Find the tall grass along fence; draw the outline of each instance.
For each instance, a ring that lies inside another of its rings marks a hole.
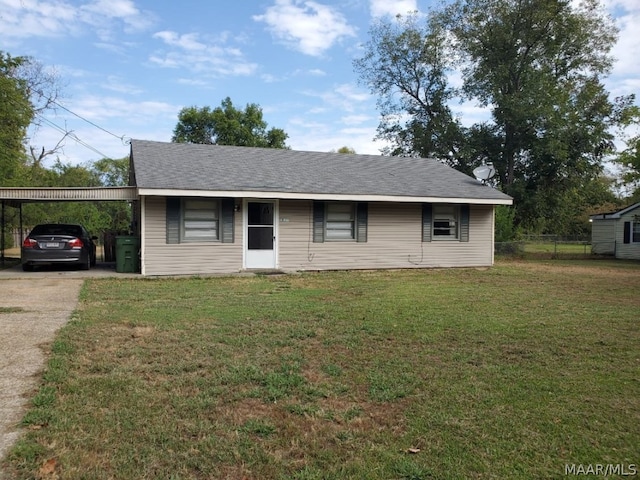
[[[590,236],[571,236],[549,235],[525,235],[516,241],[495,243],[495,254],[501,256],[549,258],[585,258],[593,256],[596,252],[592,251],[592,245]]]

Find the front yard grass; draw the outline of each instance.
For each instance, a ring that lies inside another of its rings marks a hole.
[[[27,430],[4,464],[20,478],[101,479],[359,479],[564,478],[567,466],[608,464],[639,468],[640,458],[640,269],[637,264],[598,262],[502,262],[490,269],[307,273],[298,275],[173,279],[87,279],[73,320],[57,335],[43,381],[23,422]]]

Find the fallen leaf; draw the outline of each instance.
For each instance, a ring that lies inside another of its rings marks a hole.
[[[55,471],[57,465],[57,461],[55,458],[51,458],[44,463],[39,470],[40,476],[52,475]]]
[[[420,453],[421,450],[418,448],[409,448],[408,451],[408,453],[415,454]]]

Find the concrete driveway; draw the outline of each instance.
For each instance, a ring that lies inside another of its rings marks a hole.
[[[79,279],[55,278],[32,278],[24,279],[0,280],[0,458],[3,458],[21,433],[18,425],[40,381],[40,375],[45,365],[48,349],[56,331],[66,323],[77,304],[79,294],[83,281]]]
[[[77,306],[78,298],[84,279],[102,277],[139,277],[138,274],[116,273],[114,264],[99,263],[96,268],[86,271],[67,268],[44,268],[31,272],[23,272],[20,266],[0,270],[0,462],[21,433],[19,424],[31,399],[39,385],[41,375],[46,363],[50,345],[57,330],[66,323]],[[0,479],[6,479],[0,469]]]
[[[63,265],[47,266],[37,267],[33,272],[24,272],[19,264],[10,268],[3,268],[0,264],[0,280],[9,279],[28,279],[51,278],[71,278],[82,279],[100,277],[116,277],[120,278],[131,277],[140,277],[139,273],[122,273],[116,272],[116,266],[115,262],[98,262],[96,266],[87,271],[79,269],[72,265],[67,266]]]

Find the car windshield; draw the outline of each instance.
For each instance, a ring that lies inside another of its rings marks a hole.
[[[65,225],[50,224],[46,225],[37,225],[29,234],[33,236],[44,235],[68,235],[78,237],[82,237],[82,230],[80,226],[74,225]]]

